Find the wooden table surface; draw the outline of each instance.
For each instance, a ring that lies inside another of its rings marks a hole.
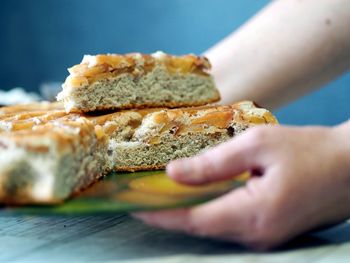
[[[0,212],[0,262],[162,262],[171,263],[184,262],[188,263],[195,262],[303,262],[309,263],[314,262],[320,263],[331,262],[350,262],[350,224],[346,223],[325,231],[311,234],[301,237],[281,249],[271,252],[259,253],[231,244],[192,237],[182,234],[168,232],[152,228],[125,215],[72,217],[64,216],[18,216],[10,215]]]

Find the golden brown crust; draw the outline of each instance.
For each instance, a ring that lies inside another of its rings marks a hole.
[[[37,103],[21,104],[16,105],[1,107],[0,110],[0,115],[2,116],[6,114],[10,114],[9,115],[17,113],[33,112],[37,112],[40,111],[45,112],[55,110],[64,110],[63,103],[59,102],[52,102],[54,103],[46,102],[39,102],[41,103]]]
[[[167,164],[161,164],[157,165],[150,165],[132,166],[120,166],[116,167],[114,171],[118,172],[132,172],[141,171],[154,170],[158,170],[165,169],[166,165]]]
[[[218,93],[217,96],[210,99],[204,101],[188,102],[184,103],[176,102],[167,102],[153,103],[131,104],[126,104],[122,106],[115,107],[111,106],[97,106],[94,111],[107,111],[120,110],[137,109],[158,108],[169,108],[190,107],[194,107],[201,106],[212,103],[217,102],[220,100],[220,96]],[[90,113],[92,109],[81,109],[75,108],[73,107],[70,111],[70,113]]]
[[[61,110],[43,111],[40,104],[36,105],[39,111],[35,111],[35,107],[32,104],[31,111],[25,112],[17,112],[17,107],[7,107],[7,114],[0,115],[0,130],[15,131],[19,131],[19,134],[28,134],[32,133],[31,131],[23,132],[25,130],[29,130],[36,129],[35,135],[46,131],[49,132],[55,127],[65,127],[73,129],[79,128],[91,121],[90,126],[95,125],[103,125],[107,122],[114,122],[118,123],[118,118],[122,118],[121,116],[128,113],[136,113],[140,114],[139,121],[131,124],[136,129],[141,123],[143,117],[150,113],[155,113],[156,119],[160,123],[169,124],[175,116],[180,116],[186,113],[194,115],[201,110],[201,116],[196,117],[190,122],[194,125],[201,124],[208,124],[224,129],[232,118],[232,110],[239,112],[234,116],[242,122],[271,123],[278,123],[273,115],[268,111],[262,109],[261,116],[253,113],[259,109],[252,102],[241,102],[232,105],[222,106],[202,106],[172,109],[156,108],[148,108],[129,110],[124,110],[99,116],[89,115],[82,116],[75,113],[67,114]],[[164,119],[160,118],[165,115]],[[244,107],[248,107],[246,110]]]
[[[56,198],[58,199],[53,198],[49,200],[33,200],[33,196],[28,192],[23,191],[22,193],[16,193],[16,195],[12,195],[0,196],[0,202],[1,204],[5,204],[9,206],[13,206],[13,207],[22,205],[29,205],[35,203],[35,205],[56,205],[61,204],[65,201],[61,199]]]
[[[194,107],[179,108],[173,109],[165,109],[161,111],[153,113],[155,123],[167,125],[176,120],[177,124],[185,113],[191,117],[190,122],[182,123],[188,126],[201,124],[205,124],[210,126],[214,126],[218,128],[227,128],[234,117],[236,122],[247,123],[254,123],[259,124],[266,123],[276,124],[277,122],[276,118],[267,110],[255,106],[252,102],[244,101],[230,105],[218,105]]]

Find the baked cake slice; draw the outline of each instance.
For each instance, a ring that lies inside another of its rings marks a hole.
[[[104,153],[107,141],[91,121],[78,115],[66,115],[63,110],[42,111],[49,105],[41,104],[31,104],[28,112],[15,112],[22,107],[7,107],[2,110],[8,112],[0,116],[0,203],[25,204],[33,203],[40,204],[55,203],[60,202],[74,193],[83,189],[95,181],[107,171]]]
[[[63,89],[57,96],[58,101],[63,101],[66,112],[88,112],[98,110],[106,110],[155,107],[182,107],[203,105],[218,101],[220,97],[219,93],[209,72],[211,66],[208,60],[204,57],[192,55],[174,56],[159,51],[149,55],[137,53],[132,53],[123,55],[111,54],[91,56],[86,54],[81,63],[68,69],[70,74],[63,85]]]
[[[253,103],[249,101],[243,101],[232,105],[222,106],[209,106],[188,108],[170,109],[150,109],[118,112],[102,116],[97,116],[89,119],[101,127],[108,138],[109,144],[107,152],[107,161],[112,169],[118,171],[133,171],[144,170],[163,169],[170,160],[193,156],[204,150],[226,141],[253,126],[264,124],[268,124],[272,125],[277,124],[277,120],[268,110],[258,107]]]
[[[0,203],[13,203],[17,204],[36,203],[56,203],[64,200],[74,193],[82,190],[110,171],[132,171],[156,169],[163,169],[169,161],[174,159],[193,156],[206,149],[228,140],[253,126],[263,124],[277,124],[276,120],[270,112],[264,109],[256,107],[252,102],[244,101],[236,104],[225,106],[212,106],[172,109],[158,108],[131,110],[127,110],[101,115],[84,115],[72,113],[67,114],[59,104],[36,104],[2,108],[0,115]]]

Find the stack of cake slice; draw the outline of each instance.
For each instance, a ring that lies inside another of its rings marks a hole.
[[[261,124],[277,124],[276,119],[269,111],[258,107],[251,102],[247,101],[225,106],[217,106],[177,107],[184,106],[202,105],[219,100],[219,94],[209,73],[210,64],[206,59],[192,55],[176,57],[157,52],[152,55],[131,54],[123,56],[119,55],[103,55],[85,57],[80,65],[74,66],[58,98],[65,103],[41,103],[0,108],[0,202],[17,204],[40,203],[57,203],[80,191],[111,171],[134,171],[164,168],[170,160],[192,156],[229,139],[250,127]],[[95,112],[98,110],[113,110],[113,112]],[[149,96],[147,89],[153,94]]]
[[[178,57],[165,54],[161,51],[150,55],[135,53],[123,55],[117,55],[113,54],[92,56],[86,54],[80,64],[74,66],[68,69],[70,73],[63,86],[63,91],[58,94],[58,100],[62,100],[67,111],[89,112],[97,110],[106,110],[136,108],[161,107],[183,107],[204,105],[209,103],[218,101],[220,98],[219,92],[215,87],[213,79],[208,73],[211,67],[209,61],[204,57],[189,55]]]

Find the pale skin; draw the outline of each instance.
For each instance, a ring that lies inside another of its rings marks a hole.
[[[166,229],[235,242],[258,249],[268,249],[278,246],[307,231],[326,225],[343,221],[350,217],[350,140],[350,121],[334,127],[311,127],[263,126],[252,128],[243,134],[200,155],[190,158],[171,162],[167,167],[167,174],[177,181],[189,184],[204,184],[209,182],[222,180],[248,170],[256,174],[246,185],[208,203],[191,208],[152,212],[139,213],[134,216],[149,224]],[[213,73],[223,98],[225,104],[244,99],[251,99],[270,109],[284,104],[322,85],[350,68],[350,2],[345,0],[281,0],[273,2],[237,31],[206,52],[213,65]]]

